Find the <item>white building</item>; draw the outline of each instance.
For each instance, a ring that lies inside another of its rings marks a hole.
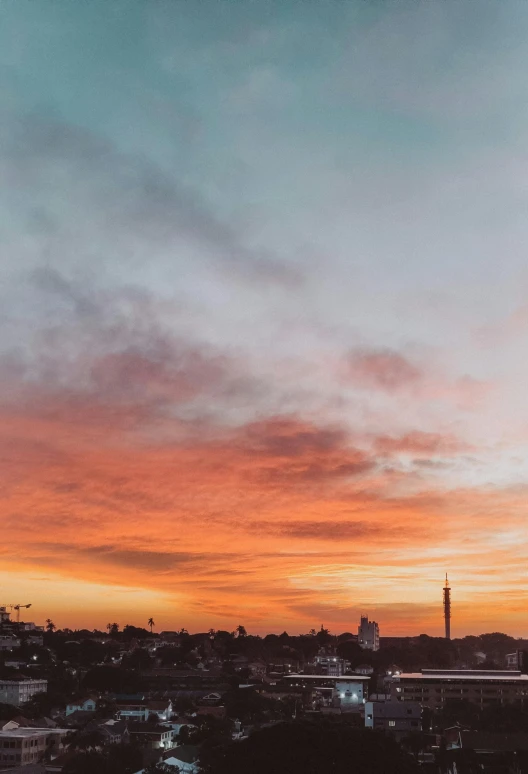
[[[314,665],[317,674],[328,675],[337,677],[345,674],[349,665],[347,661],[338,657],[326,656],[316,656],[314,660]]]
[[[158,701],[143,699],[136,699],[118,700],[116,704],[120,719],[127,719],[140,722],[146,722],[151,715],[157,715],[160,721],[169,721],[172,715],[172,703],[170,699]]]
[[[0,731],[0,765],[12,767],[37,763],[43,758],[46,750],[48,736],[48,732],[44,730],[21,728],[8,731]]]
[[[21,641],[19,638],[12,635],[0,635],[0,651],[10,651],[21,646]]]
[[[369,621],[368,616],[363,616],[362,614],[358,631],[358,643],[362,649],[375,651],[379,650],[379,625],[374,621]]]
[[[382,701],[367,701],[365,705],[365,727],[377,730],[381,730],[392,733],[398,737],[406,736],[413,732],[420,731],[421,727],[422,708],[420,704],[416,702]]]
[[[369,693],[365,689],[363,681],[356,678],[356,680],[351,680],[337,679],[335,685],[335,696],[339,701],[338,705],[345,709],[354,707],[364,704],[365,695]]]
[[[5,703],[20,706],[31,699],[37,693],[47,692],[47,680],[39,679],[30,679],[22,678],[20,679],[0,680],[0,703]]]

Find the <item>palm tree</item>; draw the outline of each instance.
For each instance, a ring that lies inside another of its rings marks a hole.
[[[151,616],[148,620],[148,624],[150,628],[150,632],[152,635],[153,625],[154,627],[155,623],[152,617]]]
[[[47,620],[46,618],[46,624],[47,624],[46,628],[48,632],[53,632],[56,628],[55,624],[53,622],[49,617]]]

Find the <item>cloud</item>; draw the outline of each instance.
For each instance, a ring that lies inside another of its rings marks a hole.
[[[297,286],[302,278],[298,267],[289,265],[264,249],[257,250],[245,245],[242,237],[231,224],[215,215],[199,192],[165,173],[151,161],[122,152],[107,138],[55,118],[33,114],[29,116],[5,117],[2,140],[3,150],[1,160],[4,180],[18,202],[25,196],[24,226],[38,239],[50,265],[55,267],[65,262],[84,268],[81,263],[87,259],[92,268],[107,266],[109,262],[132,268],[154,256],[167,267],[169,260],[179,265],[184,255],[222,272],[228,269],[243,280],[276,283],[289,287]],[[57,181],[56,185],[50,192],[49,184],[50,174]],[[18,209],[15,214],[18,222],[22,213]]]
[[[374,444],[376,451],[387,456],[398,453],[405,453],[415,455],[451,456],[467,451],[472,447],[451,435],[443,435],[439,433],[428,433],[420,431],[413,431],[399,437],[381,436],[376,438]]]
[[[423,378],[422,370],[401,354],[390,349],[370,350],[363,350],[359,349],[349,353],[347,360],[348,371],[349,377],[354,384],[365,389],[373,388],[389,392],[400,390],[418,384]]]
[[[342,541],[349,540],[380,537],[388,537],[391,533],[390,527],[380,524],[375,524],[365,521],[350,521],[334,520],[330,518],[323,521],[294,520],[277,522],[269,521],[257,521],[248,523],[245,528],[255,533],[264,533],[304,540]]]

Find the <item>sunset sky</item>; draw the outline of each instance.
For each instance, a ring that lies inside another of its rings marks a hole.
[[[322,624],[334,631],[355,631],[361,611],[379,622],[381,634],[442,634],[442,582],[447,570],[452,584],[453,636],[497,630],[528,637],[528,3],[517,0],[380,1],[120,0],[3,0],[0,6],[0,520],[0,603],[32,603],[31,619],[67,626],[105,627],[109,621],[144,625],[152,615],[158,629],[247,628],[250,633],[307,631]]]

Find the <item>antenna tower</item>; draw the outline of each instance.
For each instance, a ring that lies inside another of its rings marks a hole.
[[[445,638],[450,640],[451,634],[450,628],[451,620],[451,589],[449,585],[447,573],[446,574],[445,585],[443,589],[443,605],[444,609],[445,631]]]

